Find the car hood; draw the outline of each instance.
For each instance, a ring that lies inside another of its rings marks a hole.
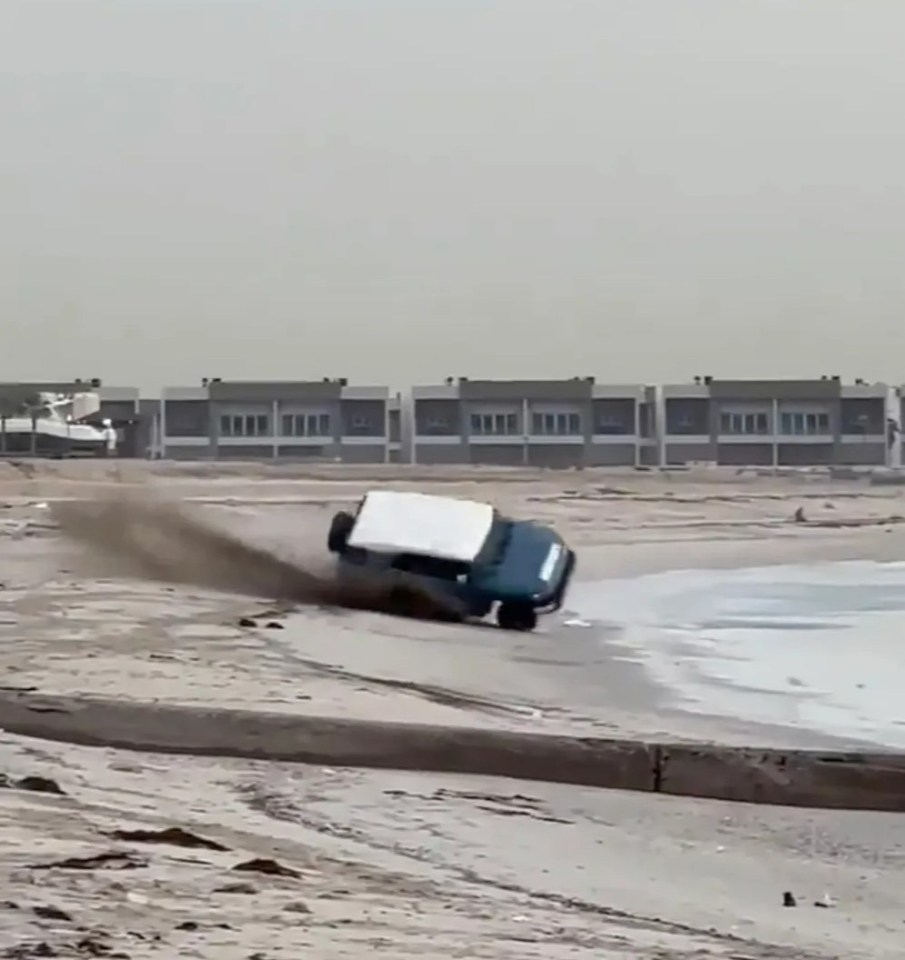
[[[550,529],[531,522],[513,522],[506,546],[501,557],[495,564],[480,571],[475,579],[475,585],[487,592],[503,598],[526,600],[538,595],[545,596],[554,591],[562,571],[568,552],[560,537]]]

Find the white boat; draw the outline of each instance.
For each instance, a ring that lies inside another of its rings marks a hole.
[[[100,401],[97,393],[80,393],[72,395],[40,393],[14,415],[0,418],[0,454],[55,456],[102,454],[106,448],[109,434],[112,428],[108,419],[99,426],[84,421],[100,412]]]

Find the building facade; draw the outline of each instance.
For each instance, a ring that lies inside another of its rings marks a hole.
[[[420,464],[445,464],[528,465],[546,467],[605,466],[635,466],[642,462],[641,448],[656,445],[648,393],[643,386],[598,385],[592,377],[563,380],[473,380],[462,378],[439,385],[413,387],[411,397],[411,460]]]
[[[179,459],[207,458],[238,459],[312,459],[358,463],[381,463],[399,460],[400,434],[400,401],[385,387],[349,386],[345,380],[299,381],[228,381],[213,378],[196,387],[168,387],[163,390],[157,416],[155,456]]]
[[[353,463],[477,464],[561,468],[608,466],[680,466],[696,462],[762,467],[899,465],[901,449],[891,425],[905,423],[905,388],[890,390],[885,384],[843,384],[835,377],[806,380],[721,380],[703,376],[690,383],[653,386],[599,384],[592,377],[562,380],[474,380],[462,378],[431,386],[416,386],[404,397],[385,387],[354,386],[341,379],[313,381],[246,381],[204,380],[199,386],[166,387],[159,397],[140,398],[138,388],[106,386],[98,379],[0,384],[0,419],[14,414],[41,392],[67,394],[96,390],[102,403],[91,421],[110,418],[120,433],[119,455],[179,459],[316,460]]]
[[[842,384],[838,378],[829,377],[813,380],[720,380],[704,377],[691,384],[669,385],[662,387],[662,415],[660,424],[661,462],[666,466],[702,461],[741,466],[883,465],[888,463],[887,420],[889,388],[883,384]]]

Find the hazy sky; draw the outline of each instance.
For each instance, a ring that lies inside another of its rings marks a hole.
[[[109,384],[193,384],[203,376],[303,379],[342,374],[359,383],[433,382],[447,375],[530,377],[589,375],[615,382],[684,380],[699,372],[728,377],[841,374],[905,382],[905,2],[899,0],[408,0],[1,0],[0,5],[0,380],[100,376]]]

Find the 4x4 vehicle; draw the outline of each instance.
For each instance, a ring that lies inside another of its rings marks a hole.
[[[439,599],[444,612],[456,619],[485,618],[496,606],[496,622],[503,629],[529,631],[535,628],[539,614],[559,610],[575,568],[576,556],[553,529],[530,521],[510,519],[487,503],[428,494],[380,490],[369,492],[362,498],[355,513],[338,512],[333,519],[328,537],[328,549],[338,556],[340,576],[378,578],[384,583],[392,611],[406,614],[419,596],[431,595]]]

